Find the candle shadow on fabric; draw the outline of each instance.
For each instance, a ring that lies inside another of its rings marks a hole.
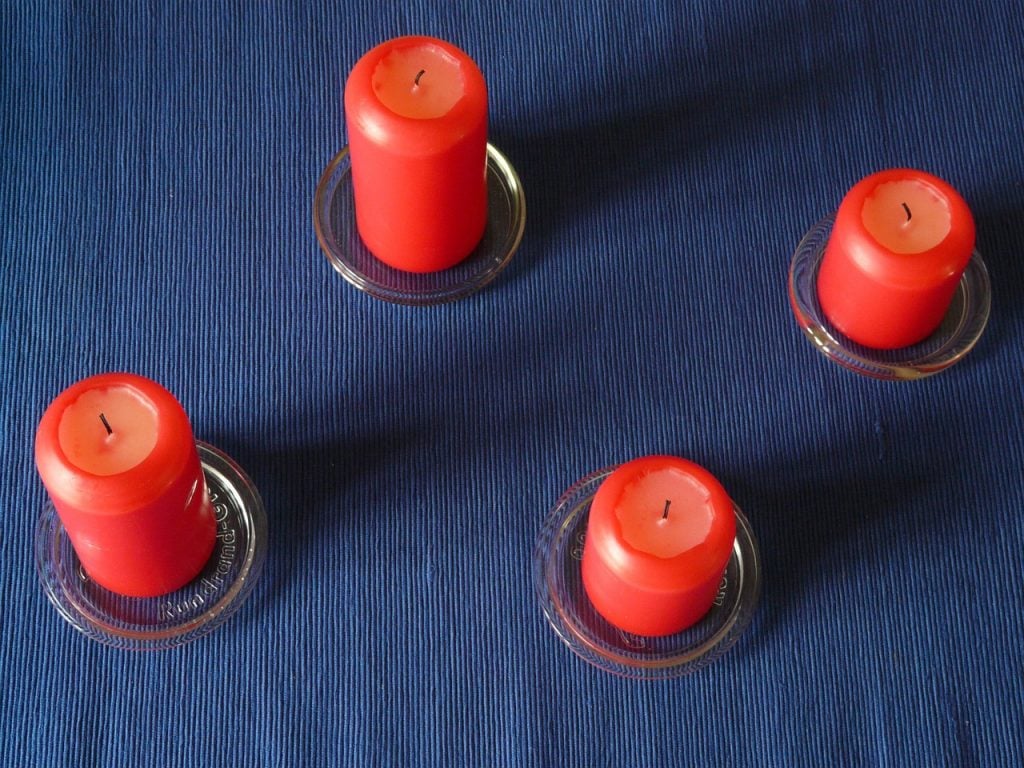
[[[911,463],[893,460],[880,424],[857,440],[798,459],[744,470],[740,475],[724,474],[720,479],[749,518],[759,542],[762,561],[762,620],[754,627],[771,633],[777,624],[789,622],[802,611],[815,609],[814,603],[872,563],[897,562],[936,527],[949,524],[947,518],[966,513],[961,510],[923,502],[923,498],[937,493],[944,477],[957,471],[949,466],[952,454],[944,448],[952,443],[954,428],[926,422],[914,431],[914,440],[933,447],[915,452]],[[774,478],[774,483],[762,482],[762,478]]]
[[[847,61],[855,52],[812,50],[807,42],[817,30],[828,30],[834,15],[825,9],[796,18],[768,19],[762,27],[738,26],[703,42],[704,51],[694,51],[692,39],[678,40],[663,53],[616,61],[615,70],[599,70],[571,102],[545,108],[507,125],[495,124],[493,141],[509,155],[522,177],[529,209],[525,250],[532,255],[512,267],[513,275],[529,268],[542,244],[551,241],[554,231],[577,224],[591,226],[600,201],[641,194],[649,179],[679,176],[678,195],[700,197],[703,190],[683,188],[687,177],[682,168],[706,164],[708,184],[724,182],[709,147],[741,138],[748,143],[767,130],[796,130],[805,120],[803,113],[816,108],[821,90],[840,90],[850,77]],[[812,151],[805,157],[774,158],[773,163],[785,162],[790,175],[811,177],[817,167]],[[802,50],[801,58],[782,54],[790,50]],[[660,216],[657,199],[650,214]]]
[[[312,567],[310,558],[318,557],[316,542],[340,540],[339,529],[360,526],[360,521],[372,513],[379,514],[381,510],[401,510],[403,505],[384,488],[374,493],[375,510],[345,500],[353,488],[369,482],[383,465],[401,462],[411,454],[424,451],[436,429],[425,426],[353,435],[344,439],[335,437],[313,438],[304,444],[258,449],[260,439],[254,436],[249,442],[237,435],[211,435],[209,441],[226,451],[250,476],[261,494],[268,517],[268,554],[262,594],[275,598],[285,593],[297,572],[307,571]],[[267,430],[263,434],[273,434],[276,430]]]
[[[983,203],[974,210],[977,232],[977,248],[986,264],[992,285],[992,308],[988,328],[978,345],[983,355],[985,346],[998,346],[1012,336],[1012,326],[1020,320],[1019,313],[1014,310],[1024,304],[1024,294],[1019,287],[1024,286],[1024,261],[1019,257],[1024,239],[1024,200],[1019,207],[1001,207]],[[997,190],[983,194],[984,198],[1010,200],[1021,195],[1019,190]]]

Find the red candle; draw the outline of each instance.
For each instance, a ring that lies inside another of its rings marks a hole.
[[[478,67],[464,52],[449,43],[429,37],[411,36],[391,40],[372,49],[358,61],[348,77],[344,97],[357,225],[363,243],[379,259],[397,269],[420,273],[440,271],[456,264],[472,253],[484,233],[487,211],[486,162],[487,111],[486,84]]]
[[[946,182],[925,172],[909,169],[894,169],[873,174],[857,183],[842,200],[820,267],[817,284],[818,297],[825,316],[844,335],[865,346],[881,349],[903,348],[925,339],[940,325],[974,249],[975,227],[971,212],[962,197]]]
[[[151,380],[129,373],[107,373],[81,380],[61,393],[45,411],[37,431],[35,449],[37,469],[84,569],[95,582],[124,596],[147,597],[169,593],[192,581],[208,560],[215,544],[216,524],[189,421],[179,402],[165,389]]]
[[[736,526],[733,505],[722,485],[706,470],[688,460],[667,456],[651,456],[627,462],[614,471],[599,487],[591,506],[582,562],[582,576],[585,589],[594,608],[612,624],[631,633],[648,636],[662,636],[676,633],[699,621],[712,606],[733,549]]]

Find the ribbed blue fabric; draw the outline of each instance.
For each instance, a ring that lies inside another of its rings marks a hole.
[[[1012,766],[1024,763],[1024,567],[1024,394],[1021,351],[1024,340],[1024,20],[1012,0],[856,0],[496,2],[454,6],[420,1],[63,3],[7,0],[0,5],[0,596],[0,763],[6,766],[823,766]],[[31,461],[34,429],[45,406],[65,385],[94,372],[121,369],[157,378],[181,399],[199,437],[228,451],[254,477],[268,507],[271,537],[266,572],[249,603],[222,629],[182,649],[150,654],[110,650],[77,635],[46,602],[34,576],[31,533],[46,496]],[[340,280],[319,251],[311,222],[312,195],[322,169],[345,141],[340,93],[349,67],[376,42],[413,31],[447,38],[474,56],[490,83],[491,139],[518,168],[529,199],[526,237],[510,269],[488,290],[453,305],[415,309],[379,303]],[[531,549],[544,517],[562,491],[590,470],[656,451],[686,455],[713,470],[749,517],[762,543],[765,593],[751,629],[726,657],[696,675],[663,683],[621,680],[583,664],[549,630],[532,594]],[[787,263],[802,234],[866,173],[895,165],[919,166],[951,181],[972,205],[994,289],[992,322],[965,362],[930,380],[897,385],[860,378],[827,362],[800,335],[786,300]]]

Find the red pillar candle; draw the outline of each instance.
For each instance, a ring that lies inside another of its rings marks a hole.
[[[46,410],[37,429],[35,452],[37,469],[84,569],[94,581],[116,593],[139,598],[169,593],[192,581],[209,559],[215,542],[216,524],[189,421],[178,401],[160,385],[144,377],[125,373],[107,373],[81,380],[61,393]]]
[[[392,39],[372,49],[358,61],[347,79],[344,97],[357,225],[363,243],[377,258],[397,269],[421,273],[440,271],[458,263],[473,251],[484,233],[487,211],[486,163],[487,97],[483,74],[466,53],[446,42],[421,35]]]
[[[629,461],[615,470],[599,487],[591,505],[582,562],[582,577],[586,592],[595,609],[610,623],[628,632],[648,636],[662,636],[676,633],[699,621],[711,608],[733,549],[736,527],[733,505],[722,485],[706,470],[688,460],[667,456],[652,456]]]
[[[880,349],[894,349],[909,346],[926,338],[940,325],[974,249],[975,227],[971,212],[962,197],[946,182],[921,170],[895,169],[873,174],[857,183],[842,200],[818,273],[817,290],[823,313],[840,332],[862,345]]]

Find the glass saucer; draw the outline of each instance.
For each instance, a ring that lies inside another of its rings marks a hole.
[[[988,273],[980,254],[975,251],[954,294],[950,307],[940,325],[931,336],[917,344],[896,350],[879,350],[862,346],[839,332],[824,315],[817,294],[817,276],[834,221],[833,214],[816,223],[801,240],[791,261],[789,277],[789,294],[791,306],[801,330],[820,352],[834,362],[863,375],[886,380],[914,380],[935,374],[955,364],[971,350],[980,338],[988,320],[991,302],[991,288]]]
[[[431,273],[411,273],[393,268],[373,256],[363,243],[357,230],[349,153],[346,146],[333,158],[321,177],[314,199],[314,225],[321,248],[336,271],[348,282],[377,299],[407,305],[432,305],[461,299],[479,290],[494,280],[509,264],[520,243],[525,226],[525,195],[516,171],[506,157],[494,145],[487,144],[488,219],[483,237],[475,250],[463,261],[448,269]]]
[[[668,679],[695,672],[716,660],[738,640],[751,621],[760,595],[761,581],[760,555],[750,524],[736,505],[736,536],[733,551],[711,610],[696,624],[677,634],[664,637],[646,637],[625,632],[613,626],[596,612],[585,592],[580,572],[591,502],[602,482],[617,467],[609,467],[590,474],[566,491],[549,514],[539,535],[534,551],[534,578],[536,595],[547,621],[565,644],[580,657],[597,668],[625,677],[639,679]]]
[[[35,537],[35,556],[37,572],[45,594],[64,619],[88,637],[106,645],[135,650],[156,650],[177,647],[209,633],[233,615],[252,591],[260,575],[266,555],[267,527],[265,511],[257,490],[245,473],[224,453],[200,441],[196,443],[218,526],[214,549],[206,565],[193,581],[174,593],[152,598],[127,597],[110,591],[89,580],[51,502],[47,504],[38,520]]]

